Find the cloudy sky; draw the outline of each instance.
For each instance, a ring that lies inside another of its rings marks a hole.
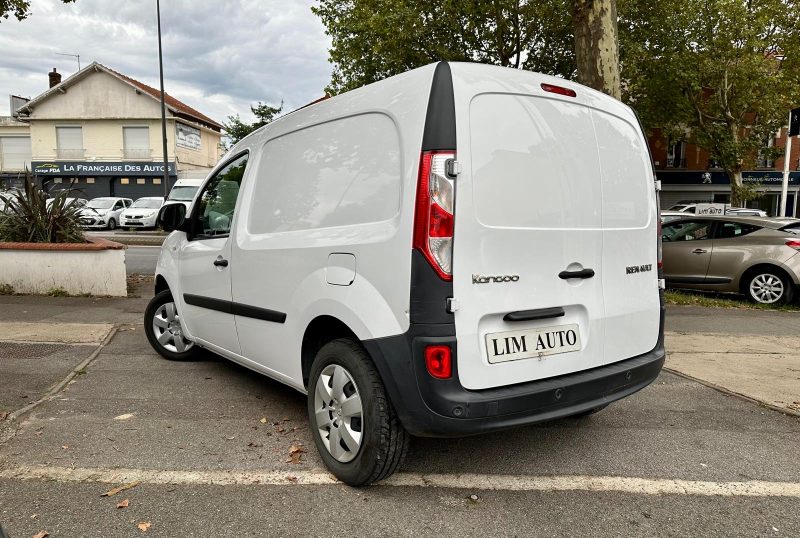
[[[310,10],[315,0],[163,0],[161,4],[162,33],[165,73],[165,88],[167,92],[220,122],[239,112],[243,118],[252,118],[248,105],[260,100],[275,105],[284,99],[286,111],[297,108],[323,95],[332,70],[326,56],[330,42],[320,21]],[[158,87],[158,59],[155,0],[78,0],[73,4],[63,4],[57,0],[32,0],[32,15],[20,23],[13,18],[0,22],[0,109],[0,115],[8,115],[8,93],[32,98],[48,88],[47,72],[55,68],[66,77],[77,70],[77,59],[55,53],[80,54],[81,67],[97,61],[154,87]]]

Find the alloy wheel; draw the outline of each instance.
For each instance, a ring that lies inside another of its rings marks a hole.
[[[350,462],[356,457],[361,446],[363,435],[363,409],[360,395],[352,374],[339,364],[330,364],[323,369],[318,378],[315,390],[314,403],[316,428],[325,447],[334,459],[342,463]]]
[[[174,302],[168,302],[161,305],[157,310],[152,321],[152,327],[157,340],[166,350],[176,353],[182,353],[192,348],[194,343],[186,339],[183,334],[180,322],[180,318],[176,308]]]
[[[777,276],[773,274],[767,273],[755,276],[751,281],[749,289],[751,295],[757,302],[765,304],[771,304],[780,300],[783,296],[785,291],[783,281]]]

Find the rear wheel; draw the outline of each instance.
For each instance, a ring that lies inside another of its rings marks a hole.
[[[382,382],[370,358],[358,343],[350,339],[339,339],[328,343],[317,353],[309,375],[308,412],[315,444],[326,466],[340,480],[352,486],[366,485],[388,477],[399,467],[408,449],[409,435],[400,423],[386,393]]]
[[[791,302],[793,295],[793,285],[789,278],[781,271],[766,267],[751,273],[747,281],[746,288],[747,294],[753,301],[763,304],[785,304]]]
[[[150,302],[145,311],[144,322],[145,332],[151,346],[163,357],[170,360],[186,360],[194,358],[198,351],[198,347],[184,336],[177,309],[170,291],[165,290],[158,293]]]

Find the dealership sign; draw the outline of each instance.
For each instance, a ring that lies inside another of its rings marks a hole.
[[[729,185],[730,181],[728,175],[723,171],[657,170],[657,178],[665,185],[699,185],[707,184],[720,185]],[[782,182],[782,173],[777,171],[757,171],[742,171],[742,179],[744,184],[759,185],[765,187],[773,185],[780,186]],[[800,185],[800,171],[794,171],[789,173],[789,185]]]
[[[72,177],[115,176],[157,177],[163,176],[164,170],[164,163],[147,161],[99,162],[69,161],[43,162],[34,160],[31,164],[33,174],[39,175],[67,176]],[[169,175],[176,176],[175,162],[168,162]]]
[[[176,141],[177,145],[183,147],[195,150],[199,150],[201,146],[201,131],[195,128],[179,122],[176,122]]]

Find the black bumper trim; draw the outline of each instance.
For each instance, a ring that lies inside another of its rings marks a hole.
[[[411,325],[407,333],[363,342],[378,368],[399,417],[406,429],[414,435],[432,437],[455,437],[482,433],[500,429],[547,421],[573,415],[605,405],[630,395],[647,386],[658,376],[664,363],[663,328],[663,305],[657,345],[648,353],[591,369],[546,379],[490,389],[473,391],[463,388],[458,380],[456,340],[452,324]],[[454,359],[453,378],[445,380],[434,379],[425,370],[423,348],[434,343],[451,345]]]

